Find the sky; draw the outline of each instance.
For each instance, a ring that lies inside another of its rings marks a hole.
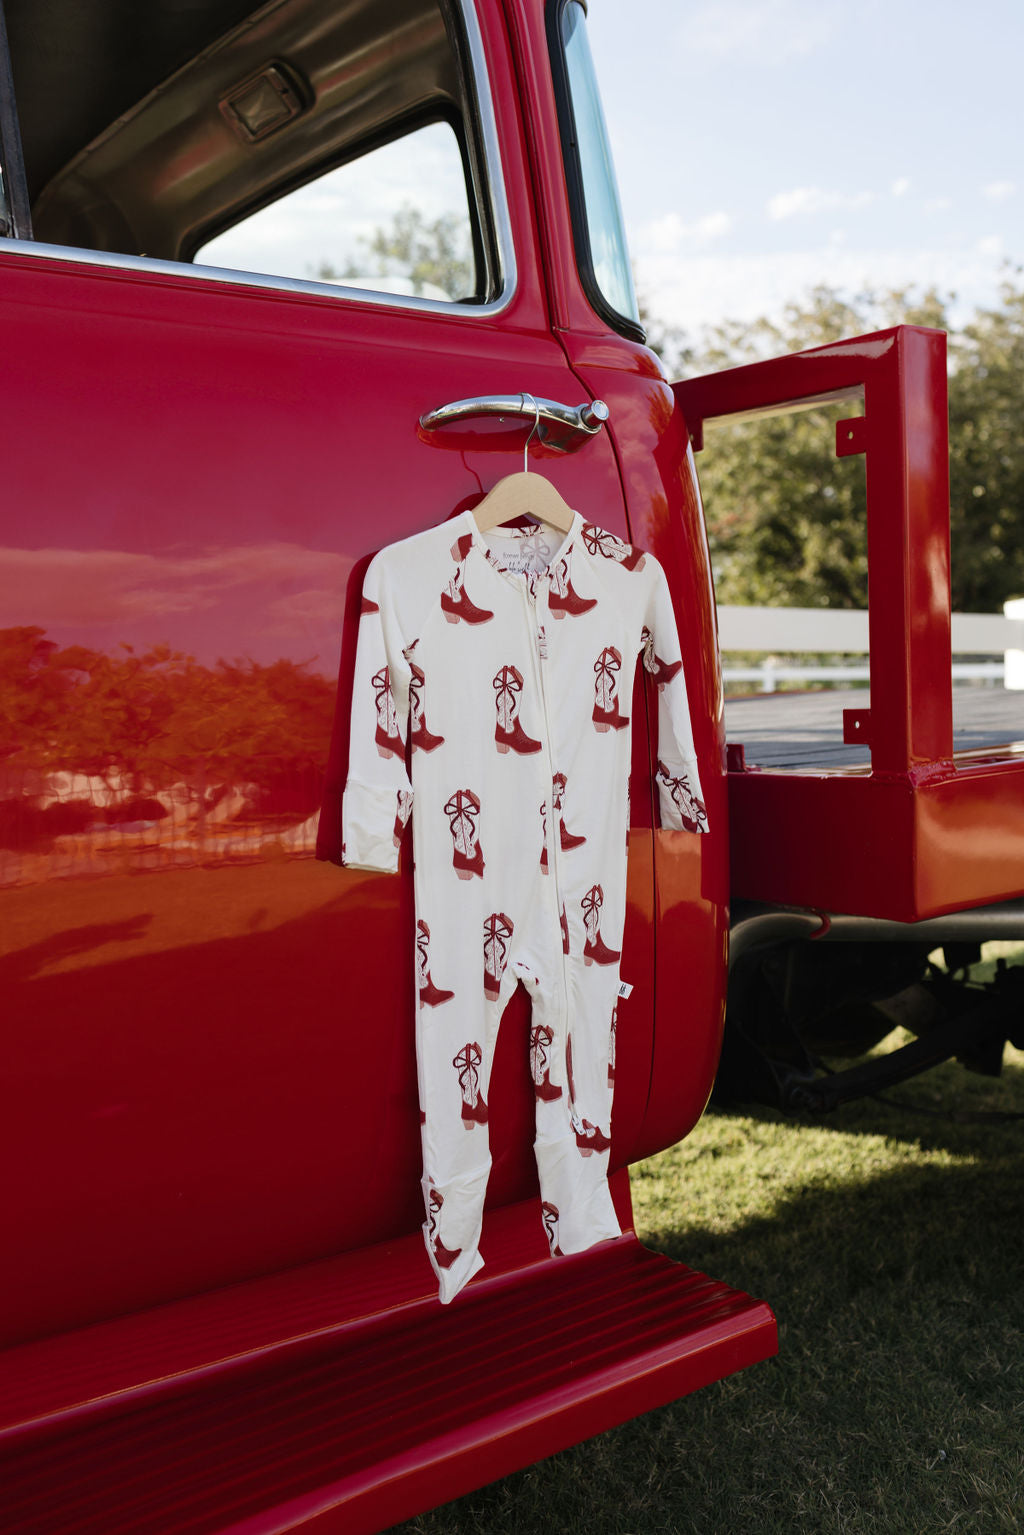
[[[996,302],[1006,263],[1024,264],[1024,3],[1020,0],[861,0],[855,5],[828,0],[590,0],[588,29],[604,103],[638,285],[653,315],[694,335],[721,320],[773,314],[820,282],[852,294],[865,288],[933,287],[955,296],[951,317],[960,324],[975,308]]]
[[[680,328],[693,340],[721,320],[774,316],[820,283],[851,297],[860,291],[934,287],[948,299],[954,326],[998,299],[999,284],[1024,261],[1024,0],[775,0],[589,0],[588,29],[603,98],[639,290],[653,320]],[[448,125],[438,123],[323,178],[210,245],[199,258],[211,264],[313,277],[324,260],[339,270],[365,259],[366,237],[390,222],[401,202],[415,200],[428,218],[466,205],[457,143]]]

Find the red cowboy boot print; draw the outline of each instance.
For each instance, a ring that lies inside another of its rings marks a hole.
[[[560,849],[564,852],[571,851],[587,842],[585,836],[572,834],[567,829],[564,822],[564,798],[567,785],[567,776],[559,773],[554,775],[552,783],[552,807],[558,816]]]
[[[397,804],[396,817],[393,830],[393,840],[396,847],[400,846],[404,832],[412,811],[413,801],[414,796],[411,790],[399,789],[397,793]]]
[[[452,559],[457,565],[461,565],[466,559],[473,544],[473,536],[471,532],[459,537],[451,547],[450,551]]]
[[[377,604],[364,595],[361,597],[360,612],[360,616],[367,614],[379,613],[380,609],[378,604]]]
[[[622,565],[627,570],[640,572],[645,566],[645,556],[643,552],[627,544],[615,535],[592,524],[586,524],[582,529],[582,537],[587,550],[592,554],[599,554]]]
[[[553,1032],[547,1025],[536,1025],[531,1028],[530,1043],[530,1067],[536,1098],[541,1101],[554,1101],[562,1096],[562,1087],[550,1082],[550,1065],[548,1052],[553,1041]]]
[[[665,687],[682,670],[682,660],[672,663],[668,663],[660,659],[655,653],[653,636],[649,628],[644,626],[642,630],[642,648],[644,669],[651,675],[659,690]]]
[[[446,619],[450,623],[455,624],[461,620],[471,625],[484,623],[494,619],[493,611],[478,608],[470,599],[464,585],[464,566],[459,565],[454,576],[441,596],[440,605]]]
[[[437,987],[431,980],[429,965],[429,952],[430,930],[426,922],[419,918],[417,922],[416,949],[419,998],[420,1006],[435,1007],[451,999],[455,995],[452,990]]]
[[[600,1128],[586,1119],[573,1114],[570,1119],[576,1138],[577,1148],[585,1158],[593,1154],[607,1151],[610,1146],[610,1136],[604,1134]]]
[[[612,1012],[610,1026],[609,1041],[608,1083],[613,1086],[615,1079],[616,1049],[617,1021],[617,1006],[614,1006]]]
[[[581,900],[582,913],[587,936],[584,947],[584,963],[589,966],[593,963],[604,965],[616,964],[620,957],[620,951],[613,951],[605,945],[600,933],[600,912],[604,899],[602,886],[595,884]]]
[[[470,1129],[475,1125],[488,1123],[488,1107],[480,1090],[479,1079],[482,1051],[478,1042],[468,1042],[453,1059],[453,1065],[457,1072],[462,1098],[461,1117],[465,1128]]]
[[[561,1257],[563,1254],[558,1243],[558,1235],[557,1231],[559,1215],[558,1207],[547,1201],[543,1201],[541,1206],[543,1223],[547,1237],[551,1255]]]
[[[548,598],[548,608],[555,619],[561,620],[568,616],[576,617],[588,612],[597,605],[596,599],[581,598],[572,587],[571,564],[572,549],[568,553],[554,563],[550,568],[550,582]]]
[[[397,711],[391,690],[389,669],[387,665],[372,676],[377,718],[375,741],[379,755],[386,760],[390,756],[404,758],[405,749],[398,724]]]
[[[592,716],[595,728],[600,734],[612,729],[623,729],[629,725],[629,717],[619,714],[618,677],[622,664],[622,654],[614,647],[604,647],[594,664],[595,682],[595,702]]]
[[[565,906],[563,901],[561,912],[562,949],[564,955],[570,955],[570,950],[569,931]]]
[[[431,1188],[429,1195],[428,1224],[428,1239],[438,1268],[449,1269],[461,1254],[462,1248],[452,1250],[445,1248],[441,1240],[439,1230],[439,1218],[444,1202],[443,1196],[437,1189]]]
[[[497,719],[495,729],[495,742],[499,753],[507,754],[510,749],[522,755],[540,752],[543,743],[527,736],[524,731],[519,716],[523,686],[523,678],[517,667],[506,665],[500,668],[493,678]]]
[[[483,983],[485,996],[488,1000],[495,1001],[499,998],[502,978],[508,962],[508,945],[514,930],[512,919],[502,912],[494,912],[486,918],[483,925],[484,978]]]
[[[453,839],[453,867],[458,877],[464,881],[476,876],[483,878],[484,861],[476,823],[480,812],[480,800],[470,789],[457,790],[445,804],[444,809]]]
[[[413,750],[421,750],[429,753],[444,743],[444,737],[432,734],[427,727],[424,710],[423,693],[425,678],[424,672],[417,664],[409,662],[411,674],[409,688],[411,722],[409,740]]]
[[[543,874],[547,875],[549,871],[547,831],[547,801],[540,805],[540,812],[542,824],[542,845],[540,859],[540,867]]]
[[[702,802],[692,793],[686,775],[672,776],[663,762],[659,759],[656,776],[659,784],[663,786],[678,809],[684,828],[692,833],[706,829],[708,822],[707,812]]]

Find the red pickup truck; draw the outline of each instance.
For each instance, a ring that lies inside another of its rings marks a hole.
[[[4,430],[0,610],[0,867],[5,1255],[0,1280],[0,1481],[7,1531],[373,1531],[771,1354],[776,1330],[766,1305],[644,1249],[631,1229],[627,1165],[685,1137],[704,1110],[719,1064],[733,934],[733,1079],[792,1103],[824,1092],[776,981],[779,964],[840,999],[899,991],[935,944],[1020,933],[1024,870],[1020,748],[956,757],[951,729],[944,337],[907,327],[673,386],[643,342],[579,0],[222,0],[67,6],[56,0],[8,0],[0,56],[0,320]],[[569,1258],[549,1258],[533,1172],[527,1005],[521,990],[504,1015],[492,1087],[487,1270],[442,1309],[421,1239],[411,877],[340,868],[340,804],[361,578],[374,551],[467,510],[520,461],[539,405],[533,463],[585,517],[659,558],[673,592],[710,831],[700,838],[658,825],[651,704],[641,673],[634,695],[629,877],[612,1135],[613,1194],[626,1235]],[[866,454],[871,572],[872,699],[846,722],[866,764],[827,771],[752,771],[726,746],[713,591],[694,456],[706,420],[825,399],[850,399],[837,450]],[[901,1069],[1013,1027],[1001,994],[949,1014]],[[225,252],[245,223],[255,271]],[[424,231],[451,257],[416,265]]]

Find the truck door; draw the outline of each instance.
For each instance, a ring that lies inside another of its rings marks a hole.
[[[416,1221],[420,1201],[414,1077],[411,880],[340,870],[314,858],[323,780],[363,561],[377,548],[451,516],[520,464],[528,421],[473,415],[435,432],[419,426],[424,413],[466,398],[529,395],[574,407],[587,398],[553,332],[536,234],[538,217],[509,40],[497,5],[358,2],[313,25],[298,5],[233,10],[234,29],[156,64],[112,122],[88,135],[69,97],[67,123],[33,136],[47,92],[29,8],[9,8],[16,77],[39,93],[21,111],[36,238],[0,241],[4,483],[0,613],[5,719],[0,768],[0,962],[4,1002],[7,1165],[31,1166],[8,1213],[3,1341],[24,1339],[386,1237]],[[533,461],[590,520],[627,535],[620,481],[608,436],[568,432],[568,452],[541,446]],[[528,1176],[528,1096],[514,1085],[496,1108],[494,1198],[506,1198]],[[641,998],[651,979],[649,861],[639,854],[631,893],[630,978]],[[261,274],[268,224],[241,220],[273,204],[298,241],[291,275]],[[467,231],[467,253],[444,265],[443,257],[451,228]],[[618,1102],[643,1101],[647,1078],[620,1082]],[[81,67],[111,70],[99,51]]]

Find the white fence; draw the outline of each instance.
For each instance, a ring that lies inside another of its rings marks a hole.
[[[726,681],[756,681],[763,692],[772,692],[781,681],[844,683],[869,680],[869,669],[866,663],[826,666],[794,664],[779,657],[807,654],[867,655],[869,648],[867,611],[831,609],[773,608],[723,605],[717,608],[722,655],[735,651],[767,653],[761,665],[750,667],[723,666]],[[952,614],[952,652],[959,657],[1003,655],[1003,661],[956,661],[951,668],[954,680],[980,680],[1000,682],[1007,688],[1024,689],[1024,599],[1005,603],[1004,614]]]

